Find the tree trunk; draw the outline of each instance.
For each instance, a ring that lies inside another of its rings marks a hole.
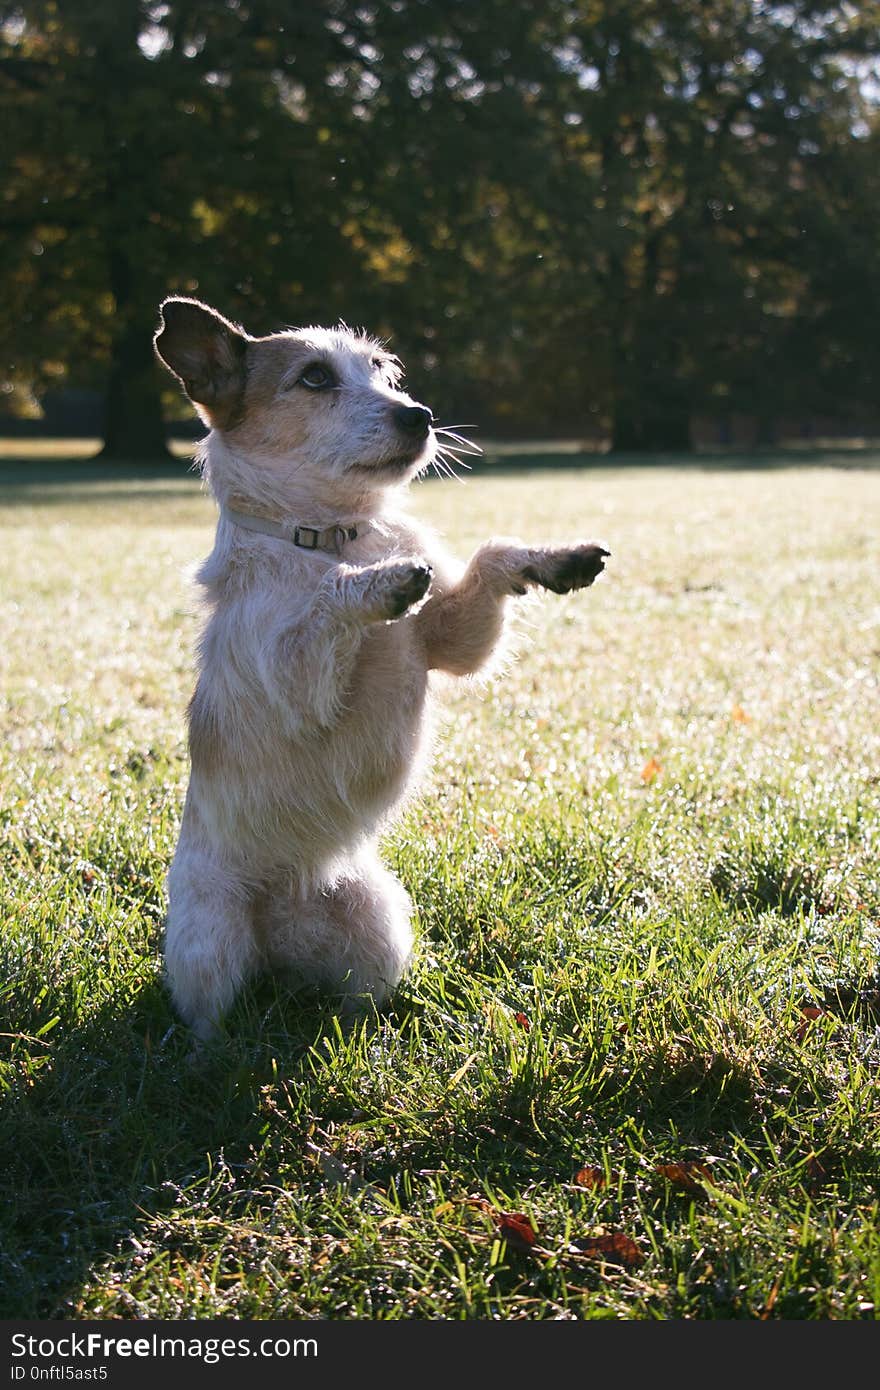
[[[758,414],[753,448],[758,449],[775,448],[778,443],[777,421],[775,416],[764,412]]]
[[[166,446],[159,391],[159,371],[151,344],[162,287],[155,287],[156,276],[146,273],[142,251],[143,227],[149,190],[135,156],[140,131],[137,120],[128,115],[128,95],[136,89],[142,62],[137,43],[142,21],[140,0],[117,0],[102,11],[106,24],[96,48],[96,60],[104,70],[103,117],[107,155],[103,227],[109,287],[114,300],[113,339],[105,405],[104,445],[100,457],[109,461],[169,460],[171,456]]]
[[[615,413],[612,441],[612,450],[616,452],[641,452],[668,451],[688,454],[692,449],[689,410],[682,404],[677,403],[667,409],[658,409],[647,403],[635,405],[621,402]]]
[[[152,345],[152,334],[158,300],[147,310],[143,296],[135,295],[135,277],[121,237],[118,243],[110,248],[108,258],[109,279],[115,302],[115,332],[112,348],[105,408],[104,446],[99,457],[115,461],[152,459],[157,461],[168,460],[171,456],[167,448],[161,410],[157,368]]]
[[[151,324],[141,321],[139,315],[124,319],[113,346],[106,398],[104,442],[100,457],[112,461],[145,460],[167,461],[172,457],[165,443],[165,431],[161,411],[158,376],[152,348]]]

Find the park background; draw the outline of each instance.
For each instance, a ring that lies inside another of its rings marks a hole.
[[[295,3],[291,0],[54,0],[4,5],[0,37],[0,113],[4,131],[0,209],[0,405],[14,422],[41,417],[54,432],[102,435],[109,459],[162,455],[162,412],[172,422],[185,412],[151,355],[158,302],[170,291],[198,295],[259,335],[289,324],[343,320],[386,336],[406,363],[414,395],[497,436],[570,436],[599,449],[682,450],[697,444],[765,445],[877,435],[880,146],[877,4],[537,0],[533,5],[481,0]]]
[[[877,4],[613,0],[312,0],[26,0],[0,9],[0,1317],[60,1318],[555,1319],[876,1319],[880,1301],[880,690],[878,332],[880,174]],[[412,487],[412,508],[464,557],[492,531],[544,542],[604,539],[613,556],[590,592],[530,602],[518,660],[490,686],[446,689],[433,769],[381,849],[416,901],[416,956],[389,1012],[343,1029],[330,1002],[267,979],[242,996],[219,1046],[195,1068],[161,976],[165,884],[189,772],[185,728],[199,618],[187,575],[210,547],[216,514],[190,465],[199,423],[151,351],[159,301],[172,291],[199,295],[255,333],[340,318],[383,336],[406,363],[408,389],[485,446],[465,482],[430,477]]]

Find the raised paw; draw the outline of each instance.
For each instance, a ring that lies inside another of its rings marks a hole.
[[[426,563],[412,562],[405,562],[389,566],[386,572],[387,586],[384,590],[383,599],[384,616],[390,620],[397,619],[422,598],[429,588],[433,575],[433,568]]]
[[[521,572],[523,580],[560,594],[590,586],[604,568],[604,561],[611,553],[599,545],[594,543],[580,545],[570,549],[548,550],[524,567]]]

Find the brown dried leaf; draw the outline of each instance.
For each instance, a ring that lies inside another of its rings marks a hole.
[[[811,1153],[806,1160],[805,1171],[809,1186],[813,1189],[821,1186],[825,1181],[828,1176],[826,1168],[817,1154]]]
[[[642,782],[647,785],[652,783],[663,771],[662,765],[652,756],[644,766],[640,774]]]
[[[516,1012],[514,1015],[514,1021],[528,1033],[530,1030],[530,1021],[526,1014],[522,1012]]]
[[[818,1153],[811,1151],[807,1156],[804,1168],[804,1186],[809,1193],[814,1194],[835,1180],[835,1176],[840,1170],[840,1154],[832,1148],[827,1148]]]
[[[621,1231],[613,1231],[606,1234],[576,1239],[570,1242],[570,1250],[574,1253],[583,1254],[631,1269],[640,1266],[644,1260],[643,1254],[633,1239]]]
[[[733,722],[743,724],[751,722],[751,717],[743,708],[740,704],[735,704],[731,711],[731,718]]]
[[[694,1161],[655,1165],[655,1171],[667,1181],[671,1186],[690,1193],[705,1195],[704,1181],[713,1182],[712,1171],[708,1165]]]
[[[795,1031],[795,1040],[799,1043],[803,1042],[809,1028],[810,1024],[823,1016],[824,1011],[816,1006],[802,1006],[800,1010],[802,1017],[802,1021]]]
[[[492,1218],[498,1228],[499,1234],[505,1241],[509,1248],[521,1251],[529,1251],[535,1244],[537,1237],[537,1233],[528,1215],[523,1213],[492,1212]]]
[[[579,1169],[575,1176],[574,1182],[582,1187],[600,1189],[607,1186],[608,1176],[603,1168],[588,1165]],[[617,1182],[618,1174],[612,1169],[610,1175],[611,1182]]]

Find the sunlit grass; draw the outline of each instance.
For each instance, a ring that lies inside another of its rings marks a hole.
[[[196,619],[185,571],[209,548],[214,509],[190,476],[8,486],[0,494],[2,949],[0,1038],[0,1314],[85,1317],[874,1318],[880,1306],[878,1020],[880,761],[880,473],[868,467],[741,469],[546,469],[417,486],[412,502],[462,556],[490,532],[547,540],[597,536],[614,552],[606,574],[589,593],[528,604],[518,662],[488,688],[450,687],[430,780],[383,848],[418,903],[419,946],[391,1014],[343,1034],[322,1000],[295,998],[268,981],[240,1002],[221,1051],[195,1073],[160,981],[163,878],[173,849],[186,777],[184,722]],[[576,1250],[573,1241],[609,1229],[626,1232],[642,1251],[638,1266],[605,1265]],[[539,1234],[532,1253],[501,1244],[493,1211],[527,1212]],[[670,1187],[655,1166],[694,1159],[712,1169],[704,1195]],[[607,1185],[586,1188],[574,1179],[585,1164],[608,1170]]]

